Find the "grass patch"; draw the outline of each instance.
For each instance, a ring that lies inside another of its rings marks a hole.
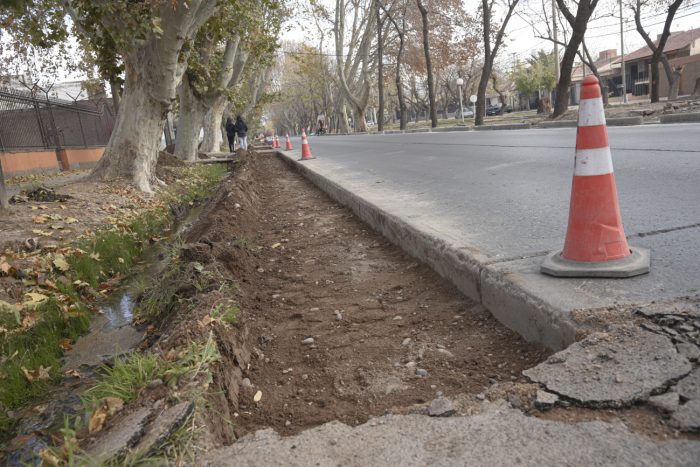
[[[36,318],[36,323],[25,328],[20,325],[22,318],[11,310],[0,310],[0,351],[0,440],[9,435],[13,422],[5,411],[18,408],[35,400],[61,378],[62,343],[64,339],[74,340],[89,329],[90,305],[95,299],[95,289],[105,280],[129,275],[152,238],[161,235],[173,226],[170,204],[193,204],[211,194],[226,173],[226,167],[217,164],[183,168],[181,180],[162,193],[152,207],[129,219],[120,219],[118,224],[97,232],[94,236],[76,240],[74,253],[64,255],[69,267],[63,274],[54,275],[55,290],[34,289],[51,297],[30,313]],[[34,379],[29,379],[23,369],[34,372],[48,368],[48,378],[44,372]],[[159,303],[152,303],[153,314]]]

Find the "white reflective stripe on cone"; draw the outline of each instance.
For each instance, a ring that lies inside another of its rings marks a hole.
[[[594,98],[590,99],[584,99],[580,101],[578,121],[578,126],[590,126],[603,125],[606,123],[603,105],[601,98]]]
[[[590,149],[576,149],[574,176],[591,176],[608,174],[613,173],[613,167],[609,147]]]

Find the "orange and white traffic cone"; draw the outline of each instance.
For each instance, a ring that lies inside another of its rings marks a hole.
[[[275,149],[280,147],[279,142],[278,136],[276,134],[273,139],[273,148],[275,148]]]
[[[292,144],[288,133],[286,133],[286,145],[285,150],[288,151],[293,150]]]
[[[301,137],[302,143],[302,155],[301,160],[309,160],[314,158],[311,153],[309,145],[305,131],[302,128],[302,133]]]
[[[622,224],[601,93],[598,80],[594,75],[589,75],[582,82],[578,121],[575,161],[567,232],[563,250],[547,256],[541,268],[542,273],[562,277],[630,277],[650,272],[650,255],[648,250],[637,248],[629,249]]]

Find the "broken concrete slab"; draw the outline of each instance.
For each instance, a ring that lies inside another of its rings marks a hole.
[[[94,443],[87,449],[87,453],[90,458],[98,461],[105,462],[125,454],[143,437],[144,429],[151,414],[151,410],[147,406],[127,415],[118,422],[120,423],[114,423],[109,430],[100,435]]]
[[[621,407],[646,399],[653,393],[691,372],[691,365],[685,357],[679,355],[670,339],[634,326],[615,326],[608,332],[595,333],[548,358],[545,362],[523,372],[530,379],[545,386],[549,390],[585,406],[598,407]]]
[[[696,361],[700,360],[700,347],[694,344],[682,342],[677,344],[676,345],[678,352],[686,357],[689,361]]]
[[[433,418],[420,415],[391,415],[375,418],[365,424],[353,428],[336,421],[328,423],[293,436],[281,437],[268,429],[242,438],[232,445],[209,452],[198,464],[213,466],[228,465],[304,466],[310,465],[377,466],[525,465],[529,466],[554,465],[588,466],[593,465],[657,465],[672,466],[695,465],[700,457],[700,442],[688,440],[657,441],[630,431],[623,425],[597,421],[572,424],[526,416],[518,410],[484,403],[484,412],[468,417]]]
[[[194,403],[190,401],[185,401],[167,409],[159,415],[156,418],[149,426],[146,435],[141,439],[133,450],[133,456],[137,458],[150,455],[160,446],[176,431],[183,425],[194,409]]]
[[[678,409],[679,405],[679,396],[677,392],[668,392],[663,394],[655,396],[650,397],[648,401],[649,405],[664,413],[671,413]]]
[[[671,420],[671,424],[682,431],[700,431],[700,400],[696,399],[688,402],[680,406],[673,414]]]
[[[432,401],[428,409],[429,416],[434,417],[448,417],[456,413],[456,411],[451,401],[444,396],[440,396]]]
[[[538,389],[535,401],[535,405],[538,409],[543,410],[548,410],[552,408],[556,403],[559,399],[558,395],[556,394]]]
[[[684,399],[691,400],[700,400],[700,367],[693,370],[689,375],[679,381],[676,390]]]

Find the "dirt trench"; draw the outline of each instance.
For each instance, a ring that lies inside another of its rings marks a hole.
[[[526,382],[520,372],[542,361],[550,351],[525,341],[496,321],[484,308],[464,296],[426,266],[409,257],[272,155],[251,155],[228,190],[224,188],[186,237],[189,251],[208,250],[238,283],[241,312],[235,329],[216,328],[224,359],[215,378],[212,412],[232,422],[236,437],[269,426],[286,436],[335,419],[354,426],[387,411],[398,412],[432,400],[439,395],[481,394],[495,382]],[[263,395],[259,402],[252,400],[258,391]]]

